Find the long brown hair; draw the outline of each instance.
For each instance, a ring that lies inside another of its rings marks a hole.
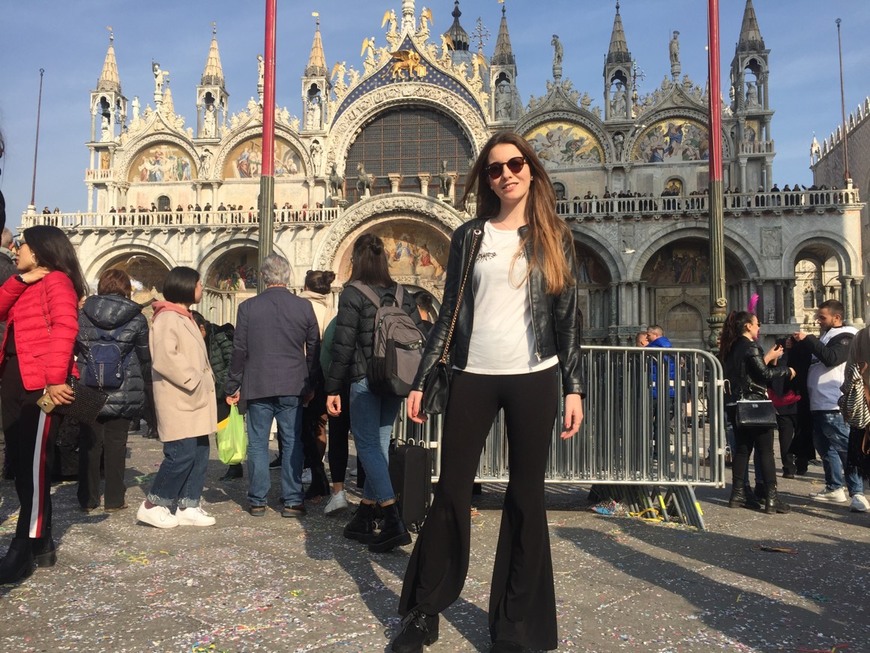
[[[719,358],[724,363],[730,352],[733,346],[744,334],[748,325],[751,324],[755,315],[747,311],[732,311],[727,317],[723,326],[720,338],[719,347]]]
[[[565,238],[571,238],[570,230],[555,211],[556,199],[551,180],[533,149],[523,137],[511,131],[503,131],[492,136],[484,146],[468,174],[462,204],[466,201],[472,193],[476,192],[476,217],[489,218],[496,216],[500,209],[500,200],[489,184],[486,168],[490,151],[498,144],[513,144],[525,159],[532,177],[525,214],[528,230],[520,246],[531,244],[532,258],[528,263],[530,272],[539,267],[545,279],[548,293],[556,296],[575,284],[571,262],[564,256],[563,243]]]
[[[386,288],[392,286],[393,281],[390,275],[387,257],[382,239],[374,234],[363,234],[354,242],[351,259],[351,273],[349,281],[359,281],[367,285],[378,286]]]

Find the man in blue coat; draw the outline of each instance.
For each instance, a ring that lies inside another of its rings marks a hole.
[[[265,258],[260,273],[266,289],[259,295],[240,303],[233,343],[234,349],[226,385],[227,403],[240,403],[247,413],[248,442],[249,508],[251,516],[264,516],[270,486],[268,440],[273,419],[277,420],[279,436],[282,442],[281,497],[284,517],[301,517],[305,513],[301,477],[304,457],[301,436],[302,407],[313,395],[313,388],[321,373],[319,361],[320,343],[319,328],[311,303],[292,294],[287,288],[290,278],[290,263],[280,255],[272,254]]]

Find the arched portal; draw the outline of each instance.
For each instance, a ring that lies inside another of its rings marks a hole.
[[[665,334],[675,346],[690,347],[704,347],[705,321],[710,312],[709,289],[709,246],[705,238],[687,237],[664,245],[651,256],[644,268],[641,277],[646,283],[648,324],[657,324],[665,330]],[[725,285],[737,288],[748,276],[742,264],[730,251],[726,250],[725,261]],[[739,307],[729,300],[729,305],[733,308]]]
[[[229,250],[223,254],[209,267],[204,276],[203,283],[204,287],[203,298],[199,309],[208,321],[218,324],[229,322],[235,322],[238,304],[256,294],[258,281],[258,251],[250,246],[241,246]]]
[[[575,249],[577,261],[577,279],[578,309],[582,342],[592,344],[606,344],[607,332],[611,317],[610,304],[610,290],[612,277],[607,266],[598,253],[590,247],[575,241]]]

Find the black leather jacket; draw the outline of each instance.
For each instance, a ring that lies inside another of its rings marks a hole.
[[[767,388],[771,381],[776,378],[790,376],[789,368],[784,366],[769,366],[764,363],[763,352],[759,344],[745,337],[740,337],[733,345],[725,360],[724,369],[724,377],[728,382],[725,387],[725,396],[726,404],[742,399],[767,399]]]
[[[438,319],[430,332],[413,388],[422,391],[425,377],[442,355],[466,262],[471,254],[471,266],[450,349],[450,365],[462,370],[467,364],[469,344],[474,320],[474,295],[471,276],[482,236],[485,219],[477,218],[462,225],[453,234],[448,261],[443,301]],[[585,396],[585,388],[581,378],[579,332],[576,314],[577,310],[576,286],[572,286],[556,297],[546,292],[546,282],[538,267],[532,269],[527,285],[531,303],[532,323],[539,360],[558,355],[564,394],[579,394]],[[566,259],[575,267],[575,256],[573,242],[567,238],[563,244]],[[527,245],[526,257],[531,261],[532,253]],[[519,232],[522,236],[527,227],[522,227]]]

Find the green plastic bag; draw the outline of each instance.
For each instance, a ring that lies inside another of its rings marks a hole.
[[[239,413],[236,405],[231,405],[229,416],[218,424],[217,437],[218,452],[221,462],[228,465],[241,463],[246,459],[247,437],[244,418]]]

